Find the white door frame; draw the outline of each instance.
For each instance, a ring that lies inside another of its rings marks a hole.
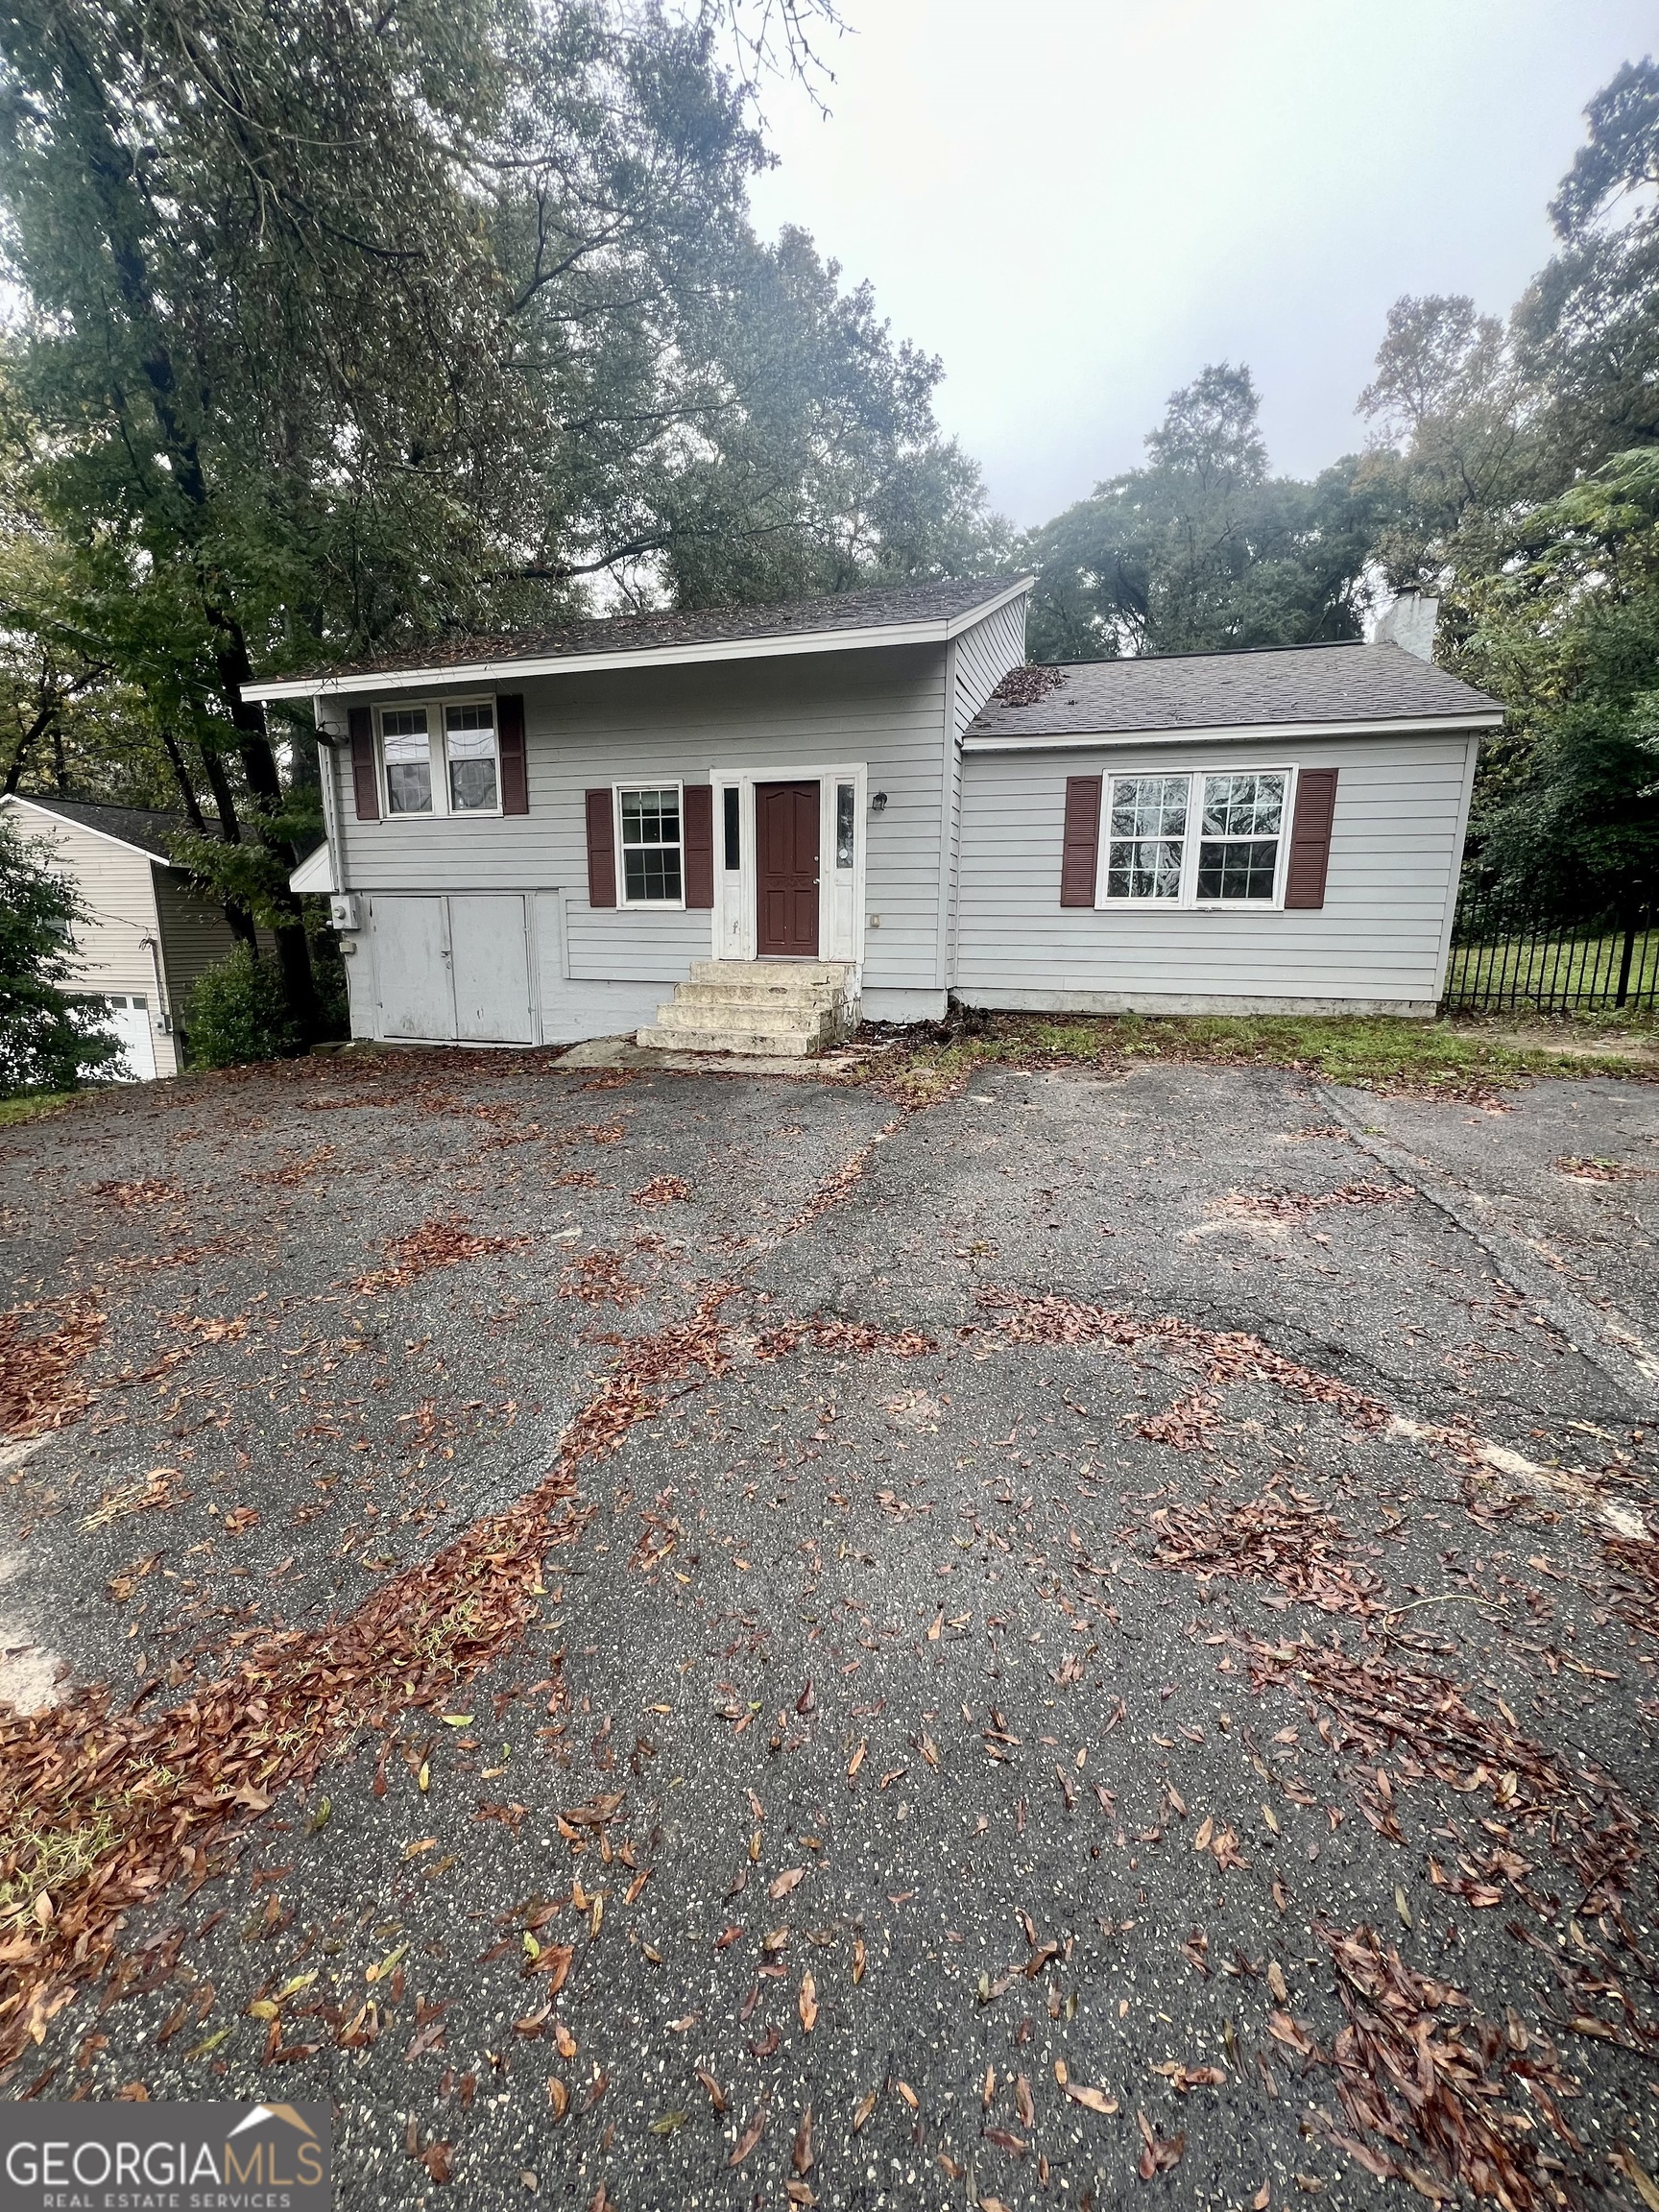
[[[715,960],[751,961],[757,958],[757,926],[755,792],[759,783],[817,781],[820,793],[819,958],[861,964],[864,956],[866,854],[869,813],[867,762],[818,765],[793,763],[709,770],[713,792],[714,900],[710,948]],[[854,786],[854,856],[851,870],[836,869],[836,786],[847,782]],[[733,872],[725,868],[725,791],[733,788],[738,792],[740,866]]]

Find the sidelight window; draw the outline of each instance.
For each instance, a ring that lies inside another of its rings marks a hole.
[[[855,786],[848,781],[836,784],[835,864],[838,869],[851,870],[854,864]]]

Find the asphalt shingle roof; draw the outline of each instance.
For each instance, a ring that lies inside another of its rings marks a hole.
[[[920,622],[950,622],[1000,596],[1022,579],[1015,573],[980,577],[946,579],[766,605],[599,618],[557,629],[522,630],[500,636],[435,639],[353,663],[321,667],[301,674],[334,682],[407,670],[637,652],[851,630],[903,626]]]
[[[1018,738],[1308,723],[1321,724],[1445,716],[1453,720],[1499,710],[1499,703],[1394,643],[1353,644],[1117,660],[1012,671],[968,729],[967,737]]]
[[[183,814],[66,799],[31,792],[16,794],[25,803],[132,845],[170,864],[173,841],[190,830]],[[217,833],[209,823],[209,835]]]

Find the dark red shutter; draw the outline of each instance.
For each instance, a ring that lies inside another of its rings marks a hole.
[[[1319,909],[1324,903],[1338,771],[1332,769],[1303,770],[1297,778],[1295,805],[1286,882],[1285,905],[1288,909]]]
[[[1097,863],[1102,780],[1099,776],[1072,777],[1067,780],[1060,904],[1065,907],[1094,907],[1096,897]]]
[[[497,731],[500,767],[502,810],[504,815],[523,815],[529,812],[529,805],[523,699],[521,695],[502,695],[496,701]]]
[[[587,790],[586,804],[589,906],[596,908],[613,908],[616,905],[615,845],[613,795],[609,787]]]
[[[683,791],[683,819],[685,905],[689,908],[710,909],[713,904],[713,834],[712,787],[709,785],[686,785]]]
[[[353,707],[349,709],[349,725],[356,817],[364,821],[377,821],[380,817],[377,772],[372,712],[368,708]]]

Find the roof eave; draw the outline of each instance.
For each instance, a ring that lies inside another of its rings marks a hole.
[[[918,644],[945,644],[1034,589],[1033,578],[1022,578],[999,593],[952,617],[911,622],[628,650],[544,656],[508,657],[416,668],[293,678],[245,685],[243,696],[264,704],[353,693],[426,688],[438,685],[520,681],[531,677],[643,667],[658,667]]]
[[[143,858],[154,865],[168,867],[173,865],[169,857],[132,840],[62,812],[46,803],[37,801],[23,793],[0,794],[0,804],[23,806],[50,821],[77,830]]]
[[[1459,710],[1434,716],[1361,717],[1321,721],[1290,721],[1083,732],[966,733],[962,742],[964,752],[1018,752],[1065,749],[1097,750],[1127,746],[1221,740],[1252,741],[1486,731],[1503,727],[1503,709]]]

